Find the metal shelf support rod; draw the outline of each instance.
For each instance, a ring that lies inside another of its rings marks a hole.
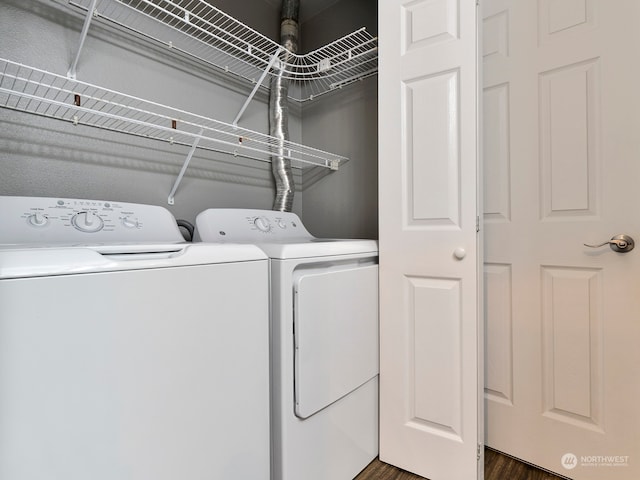
[[[278,58],[282,49],[280,46],[277,51],[272,56],[267,66],[256,83],[252,91],[249,96],[246,100],[238,113],[234,119],[232,123],[235,127],[236,126],[241,117],[258,90],[262,84],[266,76],[271,69]]]
[[[87,36],[90,24],[93,17],[97,0],[91,0],[91,3],[88,8],[81,33],[77,52],[74,60],[68,71],[67,76],[72,79],[76,80],[76,74],[77,66],[83,47],[85,41]]]
[[[201,138],[202,138],[203,130],[201,128],[191,147],[190,151],[189,151],[177,178],[169,194],[168,199],[168,205],[174,205],[175,201],[174,196],[191,160]]]

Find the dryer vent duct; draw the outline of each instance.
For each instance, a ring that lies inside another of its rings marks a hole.
[[[287,99],[288,95],[289,80],[285,76],[285,70],[284,66],[288,63],[291,53],[297,53],[298,47],[298,28],[299,0],[283,0],[281,12],[281,44],[283,48],[279,62],[276,66],[276,73],[272,78],[270,83],[269,114],[270,135],[277,139],[276,155],[272,156],[272,172],[274,177],[276,189],[276,196],[272,210],[288,212],[292,210],[295,187],[290,159],[284,157],[284,141],[289,140],[288,122],[289,116]]]

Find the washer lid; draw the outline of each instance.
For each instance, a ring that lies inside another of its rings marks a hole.
[[[257,246],[231,244],[227,245],[199,243],[201,244],[163,244],[88,246],[37,248],[0,248],[0,279],[70,275],[119,271],[234,263],[253,261],[267,261],[266,255]]]

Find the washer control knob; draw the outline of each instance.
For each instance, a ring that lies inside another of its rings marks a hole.
[[[48,218],[44,215],[40,213],[34,213],[28,217],[28,222],[31,226],[38,227],[42,227],[46,226],[49,222]]]
[[[271,225],[266,217],[262,216],[254,219],[254,224],[258,230],[259,230],[263,232],[269,232],[271,229]]]
[[[103,220],[97,215],[93,212],[87,211],[83,211],[74,215],[71,220],[72,225],[78,230],[87,233],[91,233],[99,231],[103,228],[104,224]]]
[[[122,217],[121,222],[124,227],[131,228],[137,228],[139,227],[139,223],[137,219],[129,217]]]
[[[280,218],[277,222],[278,227],[282,229],[286,229],[287,227],[286,223],[281,219]]]

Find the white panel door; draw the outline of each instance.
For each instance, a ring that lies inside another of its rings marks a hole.
[[[380,251],[380,459],[433,480],[471,480],[482,476],[481,436],[483,411],[479,406],[481,378],[480,327],[478,320],[477,176],[477,124],[478,102],[476,3],[472,0],[389,0],[379,2],[379,199]]]
[[[544,0],[532,1],[486,0],[484,7],[484,169],[486,364],[487,445],[576,480],[627,480],[640,478],[640,378],[636,369],[640,363],[640,276],[640,248],[628,253],[615,253],[607,246],[593,250],[582,245],[604,242],[616,234],[628,234],[640,241],[637,192],[640,175],[639,153],[640,69],[636,60],[640,43],[640,3],[636,0]]]

